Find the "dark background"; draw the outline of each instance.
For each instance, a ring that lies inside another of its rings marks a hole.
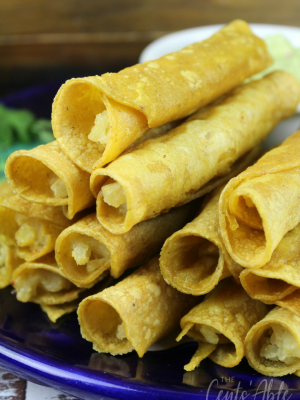
[[[96,0],[0,0],[0,96],[31,85],[54,81],[61,82],[71,77],[99,74],[109,71],[113,72],[137,62],[139,54],[148,43],[165,34],[178,30],[199,26],[228,22],[236,18],[241,18],[249,22],[278,24],[300,26],[300,0]]]

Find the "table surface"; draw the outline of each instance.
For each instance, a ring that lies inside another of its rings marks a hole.
[[[64,394],[56,390],[51,388],[38,385],[31,382],[28,382],[13,375],[0,368],[0,400],[79,400],[73,396]]]
[[[264,23],[300,26],[300,0],[212,0],[135,0],[63,0],[25,0],[0,1],[0,92],[0,96],[12,91],[33,85],[56,80],[63,81],[71,77],[100,74],[108,71],[113,72],[136,63],[143,48],[153,40],[167,33],[198,26],[227,23],[234,19],[240,18],[252,23]]]

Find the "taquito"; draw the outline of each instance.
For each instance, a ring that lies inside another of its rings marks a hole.
[[[150,61],[127,68],[117,73],[108,73],[101,76],[73,79],[66,82],[57,93],[53,105],[52,121],[54,134],[63,150],[78,166],[90,172],[112,161],[149,128],[156,128],[164,124],[187,116],[219,97],[241,83],[244,79],[269,66],[272,61],[263,40],[254,35],[245,21],[237,20],[232,22],[208,39],[192,45],[154,61]]]
[[[170,332],[179,325],[180,318],[200,300],[196,297],[184,294],[169,286],[164,280],[160,272],[158,259],[154,258],[146,265],[140,268],[116,285],[107,289],[93,296],[89,296],[80,303],[78,310],[78,315],[82,337],[93,343],[93,348],[99,352],[107,352],[113,355],[127,353],[133,350],[137,351],[139,357],[143,356],[150,346]]]
[[[2,243],[8,246],[15,246],[17,250],[17,256],[29,262],[53,251],[56,239],[63,229],[64,229],[73,223],[65,217],[61,207],[55,207],[29,202],[16,195],[10,193],[8,197],[1,196],[0,192],[0,234]]]
[[[238,365],[244,355],[244,342],[246,335],[251,327],[263,318],[268,313],[268,306],[261,302],[251,299],[246,293],[241,286],[236,283],[231,277],[220,282],[216,288],[211,292],[205,296],[204,301],[192,309],[188,314],[184,316],[180,322],[182,331],[176,340],[180,340],[185,335],[195,339],[199,342],[199,347],[189,364],[185,366],[185,370],[190,371],[196,368],[204,358],[208,357],[216,363],[222,366],[230,368]]]
[[[278,147],[268,152],[256,163],[227,184],[220,198],[220,229],[227,251],[236,262],[247,268],[257,269],[268,263],[275,249],[286,233],[295,227],[300,221],[300,159],[299,155],[300,149],[300,130],[291,136]]]
[[[152,257],[158,254],[165,240],[173,233],[182,227],[194,217],[196,208],[194,204],[189,204],[184,206],[174,209],[153,219],[142,222],[134,227],[127,233],[120,235],[115,235],[104,229],[97,219],[95,213],[84,218],[71,226],[62,232],[57,239],[55,249],[57,263],[67,278],[79,287],[92,287],[105,271],[110,271],[111,276],[117,278],[123,274],[126,269],[140,265]]]
[[[160,266],[161,272],[166,282],[181,292],[196,295],[202,295],[208,293],[217,285],[219,281],[231,275],[229,268],[230,258],[222,241],[219,231],[219,219],[218,206],[220,194],[223,186],[213,192],[206,201],[198,216],[191,222],[168,238],[165,243],[161,251],[160,260]]]
[[[21,197],[29,201],[55,206],[62,206],[64,213],[68,219],[72,219],[76,213],[95,204],[95,199],[89,188],[90,174],[82,170],[71,161],[63,152],[56,141],[54,141],[48,144],[39,146],[30,150],[19,150],[10,155],[6,163],[5,172],[7,178],[15,192]]]
[[[6,246],[5,244],[1,243],[1,236],[0,238],[0,289],[4,288],[9,285],[10,285],[13,272],[20,264],[24,262],[24,260],[22,260],[17,256],[16,252],[16,248],[13,246]],[[1,216],[1,211],[0,214]]]
[[[22,302],[32,302],[40,304],[44,304],[53,305],[66,303],[75,300],[84,289],[77,287],[67,279],[59,269],[55,260],[54,253],[53,252],[41,258],[32,262],[27,262],[20,265],[14,272],[12,278],[12,284],[15,289],[17,299]]]
[[[249,331],[246,337],[245,344],[245,354],[250,365],[257,371],[268,376],[283,376],[295,372],[300,369],[300,317],[288,310],[280,307],[276,307],[263,319],[253,326]]]
[[[105,228],[114,233],[120,234],[128,231],[137,223],[155,216],[187,201],[192,195],[213,178],[227,173],[235,161],[263,140],[270,131],[283,119],[293,114],[300,99],[300,84],[294,76],[286,72],[279,71],[268,75],[262,79],[238,87],[231,94],[214,105],[193,115],[188,121],[160,137],[146,141],[132,149],[104,168],[97,169],[91,176],[91,188],[94,194],[99,190],[97,201],[97,216]]]
[[[297,226],[286,234],[280,242],[278,246],[274,251],[270,260],[266,265],[258,269],[244,269],[240,276],[241,283],[246,291],[251,297],[273,305],[275,302],[284,298],[299,288],[300,288],[300,261],[299,256],[300,234],[300,223]]]

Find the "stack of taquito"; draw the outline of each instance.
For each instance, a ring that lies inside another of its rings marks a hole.
[[[241,266],[240,281],[244,289],[252,298],[269,305],[277,306],[263,319],[251,328],[245,340],[246,355],[251,366],[265,375],[279,376],[295,372],[300,369],[300,292],[300,266],[299,259],[300,232],[299,228],[300,216],[299,198],[300,194],[300,130],[288,138],[278,147],[268,152],[252,166],[228,183],[222,192],[219,205],[220,219],[220,232],[225,246],[229,254],[236,263]]]
[[[253,165],[223,186],[216,190],[206,199],[198,216],[181,230],[173,234],[165,243],[161,252],[160,265],[164,277],[172,286],[185,293],[198,294],[208,293],[202,302],[191,310],[181,321],[182,331],[177,340],[187,335],[197,340],[199,347],[189,364],[184,367],[187,371],[193,370],[206,356],[222,366],[231,367],[237,365],[244,354],[253,368],[265,375],[280,376],[292,373],[300,374],[300,288],[299,283],[300,249],[300,211],[299,207],[300,189],[300,130],[292,135],[276,148],[268,152]],[[231,274],[235,278],[235,282],[231,279],[222,280]]]
[[[135,350],[141,358],[151,345],[181,325],[182,332],[178,338],[187,335],[199,341],[199,348],[186,369],[191,371],[207,356],[221,365],[230,367],[237,365],[245,354],[245,338],[268,313],[270,302],[255,298],[240,285],[241,273],[245,266],[233,254],[223,231],[239,214],[224,222],[219,217],[219,207],[224,201],[228,181],[244,171],[258,156],[261,143],[280,121],[294,114],[300,99],[300,87],[296,78],[289,73],[277,71],[259,80],[242,85],[244,80],[269,66],[272,61],[262,40],[255,36],[244,21],[234,21],[208,39],[156,60],[128,68],[118,73],[70,80],[62,86],[54,100],[52,119],[55,142],[27,151],[17,151],[8,158],[5,171],[9,184],[2,185],[0,203],[1,271],[6,271],[5,285],[12,281],[18,300],[37,302],[53,321],[76,308],[83,337],[92,342],[96,351],[122,354]],[[285,221],[282,237],[265,246],[267,255],[274,250],[283,236],[294,227],[292,222]],[[292,295],[296,291],[285,289],[285,295]],[[258,218],[250,217],[254,224],[259,224]],[[201,196],[210,193],[203,201]]]

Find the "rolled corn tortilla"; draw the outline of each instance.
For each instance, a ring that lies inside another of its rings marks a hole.
[[[236,176],[245,169],[252,163],[256,160],[261,152],[261,145],[257,145],[236,161],[232,165],[229,170],[225,175],[218,176],[214,178],[208,182],[198,190],[190,194],[188,198],[181,204],[177,205],[176,207],[186,204],[203,196],[211,192],[215,189],[228,182],[232,178]],[[92,191],[96,199],[101,189],[101,182],[102,178],[96,173],[91,176],[90,185]]]
[[[288,310],[280,307],[276,307],[263,319],[253,326],[249,331],[246,337],[245,344],[245,354],[250,365],[257,371],[268,376],[283,376],[295,372],[300,369],[300,317]]]
[[[240,276],[241,283],[246,291],[251,297],[270,304],[275,304],[276,301],[283,299],[287,296],[292,293],[300,287],[300,264],[299,255],[300,233],[300,223],[296,227],[287,233],[280,242],[278,246],[274,251],[270,260],[266,265],[258,269],[244,269]]]
[[[137,223],[155,216],[187,201],[191,196],[212,179],[227,174],[235,161],[261,142],[272,129],[283,119],[293,114],[300,99],[300,84],[294,76],[286,72],[279,71],[266,76],[262,80],[249,83],[236,89],[223,100],[210,107],[195,114],[186,122],[162,136],[145,142],[132,149],[104,168],[97,169],[91,176],[91,188],[94,194],[100,189],[97,199],[97,216],[105,228],[114,233],[119,234],[127,232]]]
[[[197,204],[189,204],[179,208],[173,209],[168,213],[163,214],[153,219],[141,223],[135,226],[127,233],[120,235],[115,235],[106,230],[98,221],[95,213],[84,218],[62,232],[57,239],[55,249],[57,262],[66,277],[75,284],[80,287],[90,287],[94,285],[104,272],[109,271],[112,277],[117,278],[123,274],[128,268],[134,267],[143,263],[148,259],[158,254],[164,242],[172,233],[181,228],[194,217]]]
[[[249,329],[266,315],[268,311],[268,306],[261,302],[251,299],[246,293],[241,286],[236,283],[231,277],[220,282],[216,288],[211,292],[205,296],[204,301],[195,307],[186,315],[182,318],[180,323],[182,331],[176,340],[180,340],[185,334],[195,339],[199,342],[199,347],[192,359],[190,363],[185,366],[185,370],[190,371],[197,367],[202,360],[207,357],[219,365],[230,368],[238,365],[244,355],[244,341]]]
[[[219,218],[218,207],[219,199],[223,186],[212,193],[203,208],[195,219],[180,230],[176,232],[166,240],[160,254],[160,266],[161,272],[166,282],[181,292],[196,295],[202,295],[208,293],[217,285],[219,281],[231,275],[229,268],[230,258],[222,241],[219,231]]]
[[[291,136],[278,147],[268,152],[256,163],[227,184],[220,198],[220,229],[227,250],[233,259],[243,267],[255,269],[260,268],[269,262],[274,251],[286,233],[295,227],[300,221],[300,205],[299,201],[300,191],[300,160],[299,156],[300,146],[300,130]]]
[[[179,292],[166,284],[160,272],[158,259],[154,258],[146,265],[137,270],[118,284],[82,301],[78,309],[78,315],[82,337],[93,343],[93,347],[96,351],[111,353],[112,355],[123,354],[136,350],[141,358],[151,345],[169,333],[179,325],[180,318],[199,301],[197,297],[187,295]]]
[[[53,251],[56,239],[63,229],[64,229],[73,223],[65,217],[61,207],[55,207],[29,202],[16,195],[10,193],[8,197],[0,196],[0,234],[2,243],[8,246],[15,246],[17,251],[17,256],[28,261],[32,261],[40,257]]]
[[[207,194],[210,193],[217,188],[228,183],[229,180],[236,176],[243,171],[258,158],[261,153],[261,144],[256,146],[249,151],[232,164],[228,172],[224,175],[218,176],[214,178],[208,182],[198,190],[190,194],[191,195],[182,204],[186,204]],[[99,187],[91,185],[94,190],[94,194],[96,198],[99,191]]]
[[[246,78],[267,67],[272,61],[264,42],[252,33],[247,23],[237,19],[206,40],[191,45],[178,52],[167,55],[155,61],[150,61],[127,68],[117,73],[108,73],[103,75],[69,80],[59,90],[54,100],[52,118],[54,134],[63,150],[78,166],[90,172],[112,161],[145,132],[149,128],[156,128],[164,124],[187,116],[219,97],[239,84]]]
[[[48,144],[39,146],[31,150],[19,150],[10,155],[6,163],[5,173],[12,187],[17,194],[26,200],[43,204],[54,206],[62,206],[64,213],[68,219],[72,219],[76,213],[95,204],[95,199],[89,188],[90,174],[76,166],[63,152],[56,141],[54,141]]]
[[[16,248],[13,246],[6,246],[5,244],[1,243],[1,237],[0,240],[0,289],[4,288],[9,285],[10,285],[12,277],[13,271],[25,260],[21,260],[17,255],[16,252]],[[0,214],[1,216],[1,211]]]
[[[84,289],[77,287],[67,279],[59,269],[55,260],[54,252],[32,262],[27,262],[20,265],[14,272],[12,278],[12,284],[15,289],[17,299],[22,302],[32,302],[42,304],[53,305],[67,303],[77,299],[79,295]]]

